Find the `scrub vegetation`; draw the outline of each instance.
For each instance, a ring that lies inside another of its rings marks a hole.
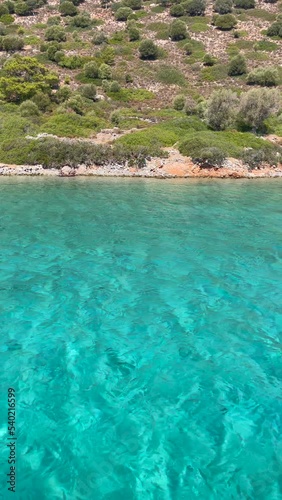
[[[281,88],[282,26],[281,1],[233,0],[157,0],[156,6],[144,0],[124,0],[117,2],[106,0],[87,1],[77,0],[50,2],[46,0],[5,0],[0,7],[0,162],[10,163],[41,164],[45,166],[55,166],[129,161],[141,167],[149,156],[165,154],[161,148],[173,146],[199,164],[221,166],[227,156],[242,158],[252,164],[263,161],[275,165],[280,159],[279,139],[275,143],[268,141],[268,135],[281,136],[282,126]],[[107,144],[95,144],[95,137],[101,130],[114,128],[127,133]]]

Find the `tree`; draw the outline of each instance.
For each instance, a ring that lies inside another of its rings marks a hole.
[[[245,57],[241,54],[238,54],[231,59],[228,68],[228,75],[231,76],[237,76],[245,74],[247,71],[247,66]]]
[[[217,28],[223,31],[227,31],[232,29],[236,26],[237,22],[236,17],[231,14],[226,14],[222,15],[216,15],[214,18],[214,23]]]
[[[232,0],[216,0],[215,4],[214,5],[214,11],[219,14],[224,15],[222,14],[227,14],[232,12],[233,4]]]
[[[149,60],[153,60],[157,59],[158,55],[158,47],[150,40],[145,40],[143,41],[142,41],[139,47],[140,58],[142,59]]]
[[[21,102],[32,97],[39,92],[50,94],[52,89],[58,86],[59,79],[54,73],[50,73],[45,67],[34,58],[30,57],[24,57],[19,55],[15,55],[6,61],[3,66],[2,75],[0,79],[0,91],[6,100],[12,102]]]
[[[257,85],[269,87],[276,86],[279,84],[279,74],[276,68],[258,68],[249,73],[247,79],[247,84],[252,85]]]
[[[179,20],[176,20],[172,22],[170,26],[170,37],[172,41],[178,41],[186,38],[187,36],[187,30],[186,25],[183,21]]]
[[[62,16],[74,16],[77,14],[78,10],[75,5],[71,2],[66,0],[61,3],[59,7],[59,12],[60,12]]]
[[[235,119],[236,114],[238,106],[238,99],[237,94],[227,89],[215,90],[210,97],[207,102],[207,106],[205,116],[207,123],[212,129],[217,130],[223,130],[229,127]]]
[[[281,109],[281,96],[278,89],[252,89],[242,95],[239,110],[239,115],[242,122],[251,127],[255,131],[262,129],[265,121],[270,115],[277,115]]]

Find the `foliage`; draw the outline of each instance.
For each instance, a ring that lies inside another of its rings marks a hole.
[[[178,41],[187,38],[187,31],[186,24],[182,21],[180,20],[176,20],[172,22],[170,26],[170,37],[172,41]]]
[[[82,86],[81,86],[79,90],[83,97],[89,99],[93,101],[95,101],[97,96],[97,90],[95,85],[93,84],[86,84]]]
[[[37,116],[40,114],[39,109],[35,102],[34,102],[30,100],[25,100],[19,107],[19,111],[21,116],[27,118]]]
[[[49,41],[53,41],[62,42],[66,41],[66,34],[64,30],[64,28],[54,25],[56,26],[51,26],[48,28],[47,29],[45,33],[45,40]]]
[[[123,0],[123,4],[127,7],[131,8],[133,10],[140,10],[142,7],[142,0]]]
[[[239,114],[241,121],[256,131],[264,129],[264,123],[267,118],[272,115],[277,115],[281,109],[281,96],[278,89],[252,89],[242,95],[240,102]]]
[[[118,21],[126,21],[128,18],[132,13],[133,12],[131,8],[127,7],[121,7],[116,11],[115,15],[115,19]]]
[[[73,17],[71,24],[76,27],[81,28],[86,28],[90,26],[91,26],[92,23],[90,15],[88,12],[83,12]]]
[[[38,92],[51,93],[51,89],[56,87],[58,84],[58,77],[53,73],[48,73],[47,69],[35,59],[31,57],[23,57],[19,55],[16,55],[6,61],[3,66],[2,76],[0,78],[0,91],[6,100],[12,102],[20,102],[30,98]]]
[[[270,26],[269,27],[266,33],[268,37],[269,36],[275,36],[282,37],[282,20],[277,20]]]
[[[95,34],[92,40],[92,43],[95,45],[101,45],[105,43],[107,43],[107,36],[102,32],[97,32],[99,33]]]
[[[222,89],[214,91],[207,102],[207,106],[205,116],[207,123],[212,129],[217,130],[223,130],[227,128],[234,122],[237,110],[238,104],[238,99],[237,94],[228,89]]]
[[[0,37],[0,50],[4,50],[7,52],[14,52],[22,50],[24,46],[24,40],[17,36],[9,35],[4,37]]]
[[[276,68],[257,68],[248,74],[247,79],[247,84],[252,85],[257,85],[269,87],[276,86],[279,84],[279,74]]]
[[[92,61],[87,63],[86,63],[83,68],[84,74],[87,78],[95,79],[98,78],[98,66],[96,62]]]
[[[206,148],[200,149],[199,150],[192,158],[192,161],[197,164],[201,166],[200,167],[204,168],[211,167],[222,167],[224,162],[226,158],[226,154],[219,148],[217,147],[210,147]]]
[[[182,111],[185,105],[185,96],[181,95],[179,95],[175,97],[173,101],[173,107],[175,110]]]
[[[219,14],[224,15],[222,14],[227,14],[232,12],[233,4],[232,0],[216,0],[214,6],[214,11]]]
[[[112,81],[114,82],[111,82],[109,89],[109,91],[115,93],[120,92],[121,88],[119,83],[116,81]]]
[[[101,64],[98,71],[98,75],[100,79],[105,80],[111,80],[112,76],[112,71],[109,65],[108,65],[104,63],[102,64]]]
[[[186,13],[190,16],[204,16],[205,14],[206,4],[205,0],[188,0],[182,3],[182,4],[185,9]]]
[[[204,59],[203,57],[203,62],[204,66],[214,66],[216,63],[216,58],[210,54],[205,54]]]
[[[234,6],[238,9],[251,9],[255,8],[255,0],[234,0]]]
[[[247,71],[247,67],[246,60],[243,54],[238,54],[231,59],[228,66],[228,75],[231,76],[237,76],[245,74]]]
[[[185,77],[181,71],[173,66],[163,64],[157,69],[156,80],[159,82],[169,85],[175,85],[184,86],[186,82]]]
[[[278,162],[281,161],[281,151],[268,148],[264,148],[257,150],[251,148],[247,148],[242,154],[242,159],[245,164],[247,164],[250,170],[259,169],[263,164],[267,164],[273,166],[277,166]]]
[[[136,41],[140,39],[140,31],[134,26],[130,26],[128,29],[128,33],[129,41]]]
[[[185,12],[183,5],[179,4],[174,4],[170,9],[170,15],[173,17],[180,17],[184,16]]]
[[[214,23],[217,28],[223,31],[227,31],[232,29],[236,26],[237,22],[237,21],[234,15],[230,14],[225,14],[223,15],[216,15],[214,19]]]
[[[62,16],[75,16],[78,12],[78,11],[75,5],[70,1],[68,1],[66,0],[61,3],[59,7],[59,12],[60,12]]]
[[[140,45],[139,48],[140,58],[142,59],[149,60],[153,60],[157,59],[158,55],[158,48],[154,43],[152,40],[143,40]]]

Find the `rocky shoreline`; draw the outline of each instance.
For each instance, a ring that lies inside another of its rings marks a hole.
[[[44,168],[40,165],[11,165],[0,163],[0,176],[44,176],[53,177],[102,176],[120,177],[167,178],[273,178],[282,177],[282,165],[275,167],[265,166],[261,168],[251,170],[239,160],[231,158],[226,159],[223,167],[217,168],[202,168],[194,164],[189,158],[182,156],[176,149],[167,148],[168,154],[168,158],[153,158],[142,168],[135,168],[119,164],[100,166],[95,165],[91,166],[80,165],[76,168],[72,168],[67,165],[61,168]]]

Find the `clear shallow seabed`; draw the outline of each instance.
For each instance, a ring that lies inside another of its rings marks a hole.
[[[109,179],[11,179],[0,180],[0,297],[1,419],[0,423],[1,449],[0,498],[27,500],[137,500],[236,499],[278,500],[282,498],[282,365],[281,358],[282,298],[282,181],[176,181]],[[17,399],[17,495],[7,492],[7,387],[15,387]]]

